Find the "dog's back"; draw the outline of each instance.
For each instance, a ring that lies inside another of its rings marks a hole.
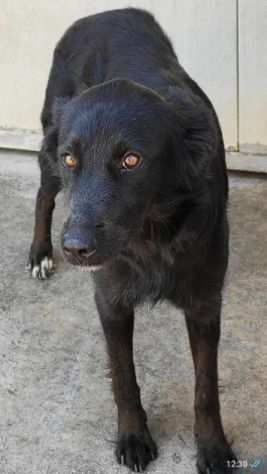
[[[122,78],[137,82],[156,91],[168,100],[179,103],[179,97],[176,98],[177,88],[186,91],[187,95],[200,98],[215,113],[211,102],[197,84],[193,81],[180,64],[169,39],[151,14],[143,10],[132,8],[114,10],[86,17],[75,22],[65,33],[55,48],[54,59],[47,90],[47,104],[52,105],[54,96],[73,96],[94,85],[116,78]]]
[[[132,8],[120,10],[110,11],[84,18],[74,23],[67,31],[58,44],[55,53],[60,55],[64,59],[66,66],[73,75],[74,82],[79,86],[81,80],[86,87],[119,77],[131,80],[156,90],[165,88],[172,84],[174,85],[186,75],[179,66],[171,44],[169,40],[150,13]]]

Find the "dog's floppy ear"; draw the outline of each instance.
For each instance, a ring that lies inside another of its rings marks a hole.
[[[216,125],[217,118],[203,100],[194,95],[191,96],[182,89],[175,88],[175,92],[171,92],[172,101],[175,105],[175,111],[176,121],[172,121],[176,124],[178,132],[174,130],[174,135],[176,135],[176,142],[175,146],[176,150],[178,173],[188,190],[192,190],[197,188],[209,178],[211,174],[210,166],[213,160],[212,159],[217,150],[219,137]]]
[[[175,103],[175,107],[172,130],[176,168],[178,186],[183,196],[192,205],[191,210],[185,220],[179,234],[179,238],[180,242],[189,242],[199,238],[206,239],[210,234],[210,230],[221,213],[223,192],[218,191],[218,187],[211,185],[213,179],[214,167],[219,166],[221,161],[216,159],[218,154],[223,148],[223,143],[216,115],[212,108],[201,98],[194,95],[190,95],[182,90],[175,90],[175,100],[172,96],[172,103]]]
[[[57,97],[52,108],[52,122],[50,126],[46,129],[42,144],[42,152],[48,154],[55,160],[57,155],[58,137],[60,122],[66,104],[70,101],[70,97]]]

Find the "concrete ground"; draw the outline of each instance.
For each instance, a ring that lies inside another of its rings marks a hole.
[[[70,266],[63,261],[59,251],[58,236],[63,219],[62,201],[59,197],[54,222],[54,237],[57,271],[48,282],[33,281],[24,270],[32,234],[34,200],[39,180],[35,156],[2,152],[0,159],[0,230],[1,265],[0,278],[0,358],[0,474],[122,474],[128,472],[126,468],[117,466],[113,454],[113,448],[116,435],[116,413],[108,380],[104,340],[93,300],[92,284],[88,273]],[[258,468],[244,469],[244,472],[267,473],[267,321],[267,182],[259,179],[235,178],[231,180],[230,218],[231,224],[231,256],[224,301],[222,338],[220,349],[220,380],[222,413],[227,436],[233,443],[239,459],[259,463]],[[150,429],[159,447],[159,458],[151,464],[147,472],[158,474],[195,474],[195,450],[192,433],[193,417],[193,367],[183,317],[178,311],[163,303],[151,311],[146,307],[139,310],[136,318],[135,355],[139,382],[142,388],[143,403],[148,413]]]

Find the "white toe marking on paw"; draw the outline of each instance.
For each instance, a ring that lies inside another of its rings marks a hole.
[[[45,257],[40,263],[40,265],[35,265],[32,270],[32,277],[34,278],[43,279],[47,279],[49,275],[49,273],[53,271],[54,265],[53,261],[51,258]]]
[[[33,267],[32,272],[32,277],[34,278],[38,278],[38,276],[40,271],[40,267],[41,266],[37,265]]]
[[[42,279],[48,278],[47,277],[47,276],[49,269],[49,262],[48,257],[45,257],[41,262],[41,268],[40,275]]]

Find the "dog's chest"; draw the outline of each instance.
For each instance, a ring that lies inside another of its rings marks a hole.
[[[192,273],[191,264],[183,255],[172,258],[165,258],[159,253],[155,253],[143,259],[139,259],[138,256],[128,261],[121,261],[117,269],[116,276],[113,283],[115,292],[121,298],[134,304],[135,305],[148,300],[154,303],[163,299],[173,299],[182,306],[187,297],[190,292]]]

